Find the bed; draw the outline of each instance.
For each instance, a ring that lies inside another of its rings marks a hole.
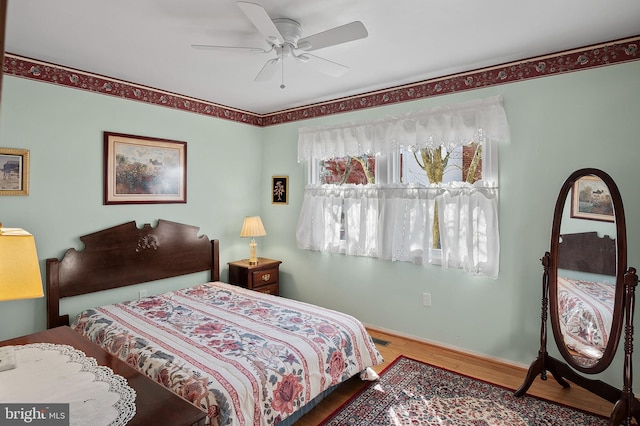
[[[382,362],[382,358],[362,324],[351,316],[317,306],[261,293],[220,282],[219,242],[198,234],[199,228],[160,219],[155,227],[147,224],[140,228],[130,222],[80,237],[85,246],[82,250],[68,249],[61,259],[48,259],[46,276],[48,328],[69,324],[69,315],[60,315],[60,300],[64,298],[204,271],[210,271],[210,280],[182,289],[126,302],[92,308],[79,313],[70,323],[73,329],[205,411],[208,423],[214,425],[250,425],[291,424],[312,408],[326,395],[346,380],[357,375],[364,379],[377,378],[371,367]]]
[[[591,363],[600,359],[603,355],[608,342],[612,325],[616,279],[615,275],[616,255],[615,241],[607,236],[599,237],[596,232],[562,234],[559,246],[557,288],[558,312],[561,330],[567,347],[579,357],[586,359]]]
[[[572,279],[558,276],[558,294],[559,316],[565,342],[570,349],[588,358],[596,360],[600,359],[603,355],[607,345],[612,324],[613,312],[613,304],[615,296],[615,282],[602,282]]]

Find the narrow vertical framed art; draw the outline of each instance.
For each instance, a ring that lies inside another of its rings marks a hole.
[[[271,192],[272,198],[272,204],[288,204],[288,176],[272,176]]]

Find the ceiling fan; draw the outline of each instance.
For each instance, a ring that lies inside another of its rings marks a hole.
[[[365,27],[359,20],[302,38],[302,26],[296,21],[286,18],[270,18],[265,9],[260,5],[254,3],[239,1],[238,6],[269,44],[270,48],[208,45],[192,44],[193,49],[208,49],[243,50],[258,53],[265,53],[276,52],[276,57],[268,60],[257,75],[254,80],[258,82],[272,80],[279,67],[284,70],[284,59],[291,58],[307,64],[319,72],[335,77],[339,77],[349,71],[347,66],[319,57],[308,52],[360,39],[366,38],[368,33]],[[285,88],[283,70],[281,88]]]

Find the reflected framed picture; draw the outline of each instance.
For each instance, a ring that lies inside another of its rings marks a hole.
[[[29,150],[8,148],[0,148],[0,196],[24,196],[29,195],[29,162],[30,154]]]
[[[104,132],[104,204],[140,204],[163,203],[186,203],[187,151],[187,146],[186,142],[107,132]]]
[[[596,176],[584,176],[576,181],[572,187],[571,206],[571,217],[574,218],[594,220],[610,222],[614,222],[614,210],[610,193],[606,183]]]
[[[288,204],[288,176],[272,176],[272,204]]]

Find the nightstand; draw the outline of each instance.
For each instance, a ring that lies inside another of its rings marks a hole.
[[[228,263],[229,267],[229,283],[263,293],[275,295],[279,295],[279,266],[282,262],[278,260],[263,258],[258,257],[258,265],[250,265],[248,259],[245,259]]]

